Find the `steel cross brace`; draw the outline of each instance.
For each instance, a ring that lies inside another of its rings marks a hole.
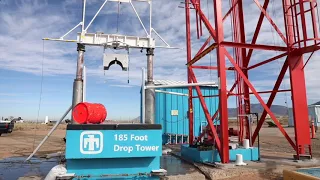
[[[204,23],[208,30],[211,35],[206,41],[192,60],[185,65],[189,65],[188,66],[193,64],[209,53],[216,48],[218,47],[217,43],[214,43],[204,50],[203,50],[208,44],[212,37],[216,42],[216,31],[215,31],[206,17],[203,13],[201,9],[198,9],[199,16],[200,18]],[[257,26],[259,27],[259,29],[257,28],[253,39],[254,43],[248,44],[243,43],[227,42],[222,42],[223,45],[233,47],[243,47],[248,48],[250,49],[247,58],[248,59],[250,59],[253,49],[272,50],[283,51],[287,51],[287,47],[274,46],[264,45],[256,45],[255,42],[257,38],[257,34],[259,33],[260,27],[261,25],[259,26],[260,21],[259,21]],[[197,7],[196,3],[191,0],[191,1],[195,7]],[[225,47],[222,48],[226,51]],[[261,24],[262,22],[263,18],[262,17]],[[248,60],[247,59],[248,64],[249,64]]]
[[[263,107],[265,111],[264,112],[266,111],[270,116],[281,132],[286,138],[293,148],[296,149],[296,145],[295,144],[284,129],[281,125],[279,121],[276,118],[274,114],[270,109],[268,105],[264,103],[264,102],[258,93],[248,79],[244,74],[240,68],[236,63],[231,56],[226,53],[226,55],[229,60],[233,65],[235,68],[235,69],[239,74],[242,78],[243,80],[249,87],[254,94],[255,96]],[[257,132],[258,132],[256,128],[255,134]],[[261,123],[263,121],[259,121],[260,124]]]
[[[223,18],[223,21],[225,21],[225,20],[231,13],[234,9],[235,7],[238,3],[238,0],[228,11]]]
[[[211,34],[209,37],[202,46],[199,50],[195,56],[196,57],[197,56],[202,52],[203,52],[204,49],[209,43],[212,38]]]
[[[251,44],[255,44],[257,40],[259,33],[261,29],[262,24],[265,16],[264,16],[263,12],[261,12],[259,18],[254,34],[252,40]],[[246,63],[248,63],[243,65],[248,66],[249,63],[253,52],[253,49],[250,49],[246,58],[247,59]],[[269,0],[265,0],[263,7],[264,10],[266,10],[269,4]]]
[[[273,61],[283,57],[287,55],[288,55],[287,51],[286,53],[281,54],[269,59],[263,61],[249,67],[246,69],[248,70],[258,67],[265,64]]]
[[[217,148],[220,155],[221,152],[221,143],[219,137],[212,121],[211,120],[209,112],[204,99],[202,95],[202,93],[199,86],[195,86],[197,93],[198,94],[201,105],[207,120],[212,133],[216,142]],[[192,78],[193,83],[197,83],[197,81],[195,76],[193,70],[189,70],[189,72]]]
[[[227,96],[227,97],[231,96],[232,93],[236,86],[238,82],[239,81],[236,81],[231,88]],[[217,116],[219,112],[219,107],[218,107],[214,115],[212,116],[211,121],[213,121]],[[196,140],[198,141],[204,136],[204,132],[201,132],[201,133],[198,139]],[[207,125],[206,128],[207,129],[211,126]]]
[[[207,29],[214,40],[217,42],[217,38],[216,34],[217,36],[216,32],[211,25],[209,21],[206,17],[204,13],[203,13],[201,9],[198,10],[198,11],[200,19],[202,20],[207,28]],[[196,3],[195,0],[190,0],[194,7],[196,7]],[[225,49],[224,46],[223,49]]]
[[[274,86],[273,91],[270,96],[268,101],[267,104],[268,107],[272,107],[271,106],[279,88],[287,70],[289,66],[287,60],[286,60],[281,70],[276,82]],[[267,114],[266,110],[264,110],[260,118],[259,123],[258,123],[255,131],[252,138],[252,143],[254,143],[257,136],[258,136],[258,132],[259,132],[265,120]]]
[[[261,5],[258,0],[253,0],[265,16],[269,21],[273,27],[285,43],[286,44],[287,44],[287,40],[284,36],[280,30],[274,22],[267,12]]]

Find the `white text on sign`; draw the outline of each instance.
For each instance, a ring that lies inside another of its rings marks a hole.
[[[127,140],[132,141],[148,141],[148,136],[146,135],[139,136],[139,135],[130,134],[129,136],[126,134],[116,134],[114,135],[115,141],[129,141]]]
[[[143,146],[138,144],[134,146],[126,146],[114,145],[114,151],[117,152],[125,152],[130,153],[135,150],[138,152],[144,152],[153,151],[157,151],[159,150],[159,146]]]
[[[159,151],[159,146],[146,145],[136,144],[131,146],[129,145],[122,146],[124,145],[119,145],[115,144],[113,149],[115,153],[116,152],[125,152],[130,153],[134,151],[137,152],[152,152]],[[115,134],[114,136],[114,140],[124,142],[124,141],[137,142],[147,142],[148,140],[148,136],[146,135],[125,134],[124,134]]]

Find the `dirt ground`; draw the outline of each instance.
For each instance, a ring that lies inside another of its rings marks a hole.
[[[295,163],[293,162],[292,157],[294,151],[287,141],[277,128],[273,128],[263,127],[260,136],[260,144],[261,148],[262,162],[250,162],[248,166],[238,167],[233,167],[225,169],[217,169],[202,165],[198,168],[205,172],[206,172],[211,179],[243,179],[247,180],[260,179],[282,179],[282,173],[283,169],[295,169],[301,167],[307,167],[320,166],[320,162],[316,160],[320,158],[320,132],[316,134],[317,139],[312,139],[313,153],[314,160],[310,163],[301,162]],[[17,124],[12,134],[3,134],[0,138],[0,159],[11,157],[15,157],[28,156],[39,143],[42,140],[52,127],[47,125],[41,124],[36,125],[34,124],[24,123],[26,124]],[[65,125],[60,125],[36,155],[40,157],[47,154],[63,151],[65,147],[63,139],[65,136]],[[200,171],[194,171],[190,174],[182,174],[174,176],[169,176],[169,179],[193,179],[197,177],[196,179],[206,179]],[[285,128],[291,138],[294,134],[294,128]]]
[[[10,134],[3,134],[0,138],[0,159],[9,157],[22,156],[27,156],[31,154],[34,148],[38,147],[37,146],[50,130],[53,126],[42,124],[22,123],[20,124],[15,124],[15,130]],[[64,151],[64,147],[65,149],[63,138],[65,137],[65,133],[66,125],[60,125],[57,129],[49,138],[45,144],[44,144],[36,155],[38,156],[42,156],[47,154],[56,152],[60,151]]]

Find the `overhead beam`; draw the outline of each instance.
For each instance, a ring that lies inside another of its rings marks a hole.
[[[83,35],[79,32],[77,36],[77,41],[78,41],[85,45],[98,46],[102,46],[110,48],[118,47],[123,48],[140,48],[138,49],[145,48],[155,48],[155,40],[148,37],[142,37],[130,36],[115,34],[92,33],[86,33]]]
[[[216,66],[191,66],[191,68],[196,69],[205,69],[212,70],[216,70],[219,68]],[[231,70],[231,71],[235,69],[232,67],[226,67],[226,70]]]
[[[274,90],[268,91],[259,91],[256,93],[263,94],[267,94],[275,92],[279,93],[282,92],[291,92],[291,90],[289,89],[283,89],[285,90],[281,90],[273,91]],[[236,93],[229,92],[228,96],[236,96],[243,95],[246,93],[240,93],[236,94]],[[220,95],[211,95],[207,96],[202,96],[205,98],[219,97],[218,96]],[[249,92],[248,94],[254,94],[253,92]],[[193,96],[193,98],[198,98],[198,96]]]
[[[256,49],[261,50],[280,51],[287,51],[287,47],[275,46],[265,45],[257,44],[253,44],[239,43],[223,41],[222,43],[221,41],[221,45],[231,47],[239,48]],[[202,51],[200,51],[197,54],[193,59],[186,64],[188,66],[189,66],[195,63],[205,56],[218,47],[218,44],[216,43],[211,44],[209,47]],[[206,44],[207,43],[203,44],[206,45]],[[224,46],[223,49],[225,49]],[[201,50],[203,48],[199,49]]]
[[[254,49],[261,50],[279,51],[286,51],[288,50],[287,47],[277,46],[266,45],[256,44],[238,43],[236,42],[229,42],[225,41],[221,43],[222,45],[231,47],[240,48]]]

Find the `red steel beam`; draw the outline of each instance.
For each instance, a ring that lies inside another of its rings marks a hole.
[[[283,57],[287,55],[288,53],[287,52],[282,54],[281,54],[269,59],[256,64],[251,66],[246,69],[248,70],[253,69],[260,66],[273,61]]]
[[[206,27],[211,35],[216,42],[216,32],[211,25],[209,21],[206,17],[204,13],[203,13],[201,9],[199,9],[199,14],[200,18],[203,22]],[[190,0],[190,2],[194,5],[196,4],[195,0]]]
[[[244,23],[245,25],[244,18],[243,5],[243,1],[241,0],[237,2],[239,3],[238,7],[238,16],[237,16],[239,23],[240,42],[242,43],[246,43],[245,30]],[[246,83],[242,82],[243,83],[244,99],[243,97],[244,103],[244,110],[245,114],[249,114],[251,113],[250,98],[249,92],[249,88]],[[241,53],[239,57],[242,62],[242,66],[241,68],[247,68],[247,66],[243,66],[243,65],[247,64],[246,61],[247,61],[246,56],[246,50],[245,48],[241,48]],[[249,123],[249,119],[246,115],[245,120],[246,134],[246,138],[248,138],[249,140],[250,134],[250,128]],[[247,69],[244,69],[243,71],[244,75],[248,78],[248,73]]]
[[[267,106],[270,108],[273,102],[279,88],[283,79],[288,68],[288,64],[287,60],[286,60],[281,70],[276,82],[274,86],[273,91],[270,96],[267,103]],[[255,130],[252,137],[252,142],[254,143],[263,124],[265,120],[267,114],[268,114],[266,110],[264,110],[262,114]]]
[[[215,30],[211,25],[209,21],[205,15],[202,11],[203,10],[199,9],[199,14],[200,18],[203,22],[209,32],[213,39],[217,42],[217,34]],[[195,0],[190,0],[190,1],[193,5],[197,4],[195,2]],[[225,49],[224,46],[223,49]]]
[[[263,94],[267,94],[275,92],[279,93],[277,92],[288,92],[292,91],[289,89],[285,89],[287,90],[283,90],[271,91],[273,90],[269,91],[259,91],[256,93]],[[229,91],[228,96],[236,96],[243,95],[246,93],[234,93],[230,92]],[[208,96],[204,96],[202,97],[206,98],[218,97],[220,95],[212,95]],[[198,98],[198,96],[194,96],[191,98]],[[249,94],[253,94],[255,93],[249,92]]]
[[[259,18],[254,34],[254,36],[253,36],[251,44],[255,44],[257,40],[262,24],[265,16],[264,16],[263,12],[261,12]],[[253,49],[250,49],[246,58],[247,58],[247,64],[244,65],[247,66],[248,66],[249,63],[253,52]],[[269,0],[265,0],[263,7],[263,9],[265,9],[266,10],[269,4]]]
[[[281,31],[274,22],[267,12],[261,5],[258,0],[254,0],[254,1],[261,11],[269,21],[273,27],[274,28],[281,38],[285,43],[286,44],[287,44],[287,40],[284,36]]]
[[[190,62],[191,60],[191,40],[190,15],[190,11],[189,0],[185,0],[185,4],[186,22],[186,38],[187,58],[187,62]],[[189,126],[189,144],[192,144],[194,139],[194,121],[193,106],[192,95],[193,97],[192,91],[192,87],[188,87],[188,93],[189,95],[188,100],[188,104],[189,112],[188,110]],[[190,71],[192,71],[193,70],[189,67],[187,67],[188,71],[187,70],[188,78],[188,83],[192,83],[192,81]]]
[[[234,9],[238,2],[234,4],[228,11],[223,18],[223,21],[225,21],[225,20],[231,13]]]
[[[270,109],[270,107],[266,104],[264,102],[251,83],[247,78],[233,59],[232,57],[227,54],[226,55],[231,63],[232,63],[236,70],[242,78],[245,83],[249,86],[250,90],[254,93],[255,97],[256,97],[264,109],[270,116],[281,132],[286,138],[290,144],[294,149],[296,149],[296,145],[295,144],[284,129],[281,125],[279,121],[277,119],[274,114]],[[252,142],[254,142],[253,140]],[[260,121],[259,122],[260,124]],[[256,131],[255,132],[256,134]]]
[[[302,69],[303,65],[303,56],[290,56],[289,54],[288,60],[290,76],[290,82],[292,91],[291,96],[292,94],[292,105],[295,128],[295,133],[297,148],[297,155],[304,154],[306,153],[306,149],[308,149],[311,145],[310,132],[308,112],[307,98],[305,81],[304,70]],[[310,154],[311,156],[311,151]]]
[[[237,84],[238,81],[236,81],[231,88],[227,96],[228,97],[230,96],[230,92],[231,94],[232,92],[235,88]],[[213,121],[217,116],[219,111],[219,106],[215,113],[212,117],[211,120]],[[201,141],[199,140],[204,136],[204,132],[201,132],[201,133],[198,139],[197,140],[197,141]],[[207,130],[209,127],[209,125],[207,125],[206,128]],[[205,97],[204,95],[203,97]]]
[[[277,46],[266,45],[256,44],[248,44],[244,43],[230,42],[225,41],[221,43],[223,44],[222,45],[231,47],[240,48],[255,49],[262,50],[279,51],[287,51],[288,49],[287,47]]]
[[[212,38],[212,36],[209,36],[208,38],[199,50],[195,56],[195,57],[199,55],[209,43]]]
[[[238,48],[259,49],[262,50],[283,51],[287,51],[287,47],[273,46],[268,45],[252,44],[241,43],[229,42],[224,41],[220,43],[222,44],[221,45]],[[202,46],[201,48],[195,57],[185,65],[189,66],[195,63],[208,54],[213,50],[217,48],[217,43],[213,43],[213,44],[209,46],[209,47],[202,51]],[[203,44],[206,45],[206,44],[207,43]],[[205,47],[204,45],[203,47]],[[225,49],[224,47],[223,49]]]
[[[279,90],[275,91],[271,90],[272,91],[259,91],[256,93],[262,94],[266,94],[276,92],[289,92],[292,90],[288,89],[283,89],[285,90]],[[236,95],[243,95],[246,93],[236,94],[232,93],[230,94],[231,96]],[[249,92],[249,94],[255,94],[253,92]]]
[[[301,15],[301,19],[300,17],[302,23],[300,24],[302,24],[303,38],[304,40],[308,39],[307,34],[307,28],[305,16],[304,3],[302,0],[299,1],[299,5],[300,9],[299,7],[300,12],[303,12],[299,15]],[[308,46],[307,45],[305,40],[304,43],[304,47]]]
[[[222,149],[221,148],[221,143],[219,137],[212,121],[206,104],[204,98],[202,97],[202,93],[200,88],[199,86],[195,86],[195,88],[199,97],[199,100],[203,110],[209,126],[214,137],[219,154],[221,154]],[[191,70],[190,69],[190,74],[193,82],[196,83],[197,83],[197,81],[193,71]]]
[[[208,47],[208,48],[204,50],[193,58],[193,59],[186,64],[188,66],[189,66],[200,60],[200,59],[209,53],[218,46],[216,45],[218,44],[214,43],[213,44]]]
[[[296,54],[296,52],[292,52],[292,53],[288,55],[288,60],[287,58],[289,68],[290,76],[290,81],[292,92],[291,94],[292,98],[293,114],[295,127],[296,152],[297,158],[300,159],[300,155],[306,153],[306,150],[309,150],[309,153],[312,157],[311,147],[311,143],[309,127],[307,102],[305,81],[303,65],[303,54]],[[294,23],[290,17],[295,16],[297,19],[297,14],[293,15],[289,10],[286,17],[285,15],[285,19],[288,25],[287,27],[288,45],[290,47],[295,43],[294,34],[294,26],[288,26]],[[306,41],[307,37],[305,20],[304,11],[304,2],[300,0],[299,1],[301,16],[304,43],[304,47],[306,46]],[[283,4],[286,5],[290,4],[292,2],[289,0],[283,0]],[[301,49],[305,51],[305,47]]]
[[[218,43],[217,52],[218,77],[220,81],[219,82],[219,106],[220,124],[221,132],[220,130],[221,144],[221,152],[220,156],[222,164],[223,163],[229,163],[230,159],[229,158],[229,142],[228,123],[228,119],[227,96],[227,86],[226,77],[227,79],[226,72],[226,64],[225,57],[224,52],[225,54],[225,49],[221,43],[224,41],[224,36],[222,10],[222,0],[215,0],[214,3],[215,22],[215,26],[217,30],[216,33],[217,33],[216,42]],[[203,99],[204,98],[200,96],[200,98],[202,98]]]
[[[216,70],[219,68],[215,66],[191,66],[191,68],[196,69],[205,69],[212,70]],[[226,67],[226,70],[231,70],[231,71],[235,69],[232,67]]]
[[[297,49],[293,50],[293,54],[298,55],[308,53],[315,51],[320,50],[320,43],[313,45],[302,48]]]

